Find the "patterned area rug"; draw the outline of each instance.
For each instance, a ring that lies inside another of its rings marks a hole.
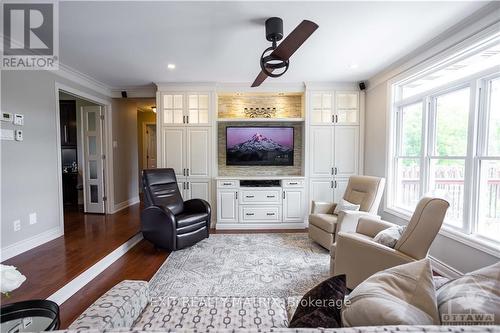
[[[318,283],[329,277],[329,256],[328,251],[311,241],[305,233],[277,234],[216,234],[192,247],[171,254],[150,281],[150,293],[154,297],[193,296],[245,296],[284,297],[302,295]]]

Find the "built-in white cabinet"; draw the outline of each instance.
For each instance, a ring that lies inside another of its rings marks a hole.
[[[178,186],[184,201],[191,199],[202,199],[208,202],[211,202],[211,183],[210,179],[202,180],[204,179],[191,179],[187,178],[181,178],[178,182]]]
[[[304,205],[305,201],[304,194],[304,190],[300,188],[289,188],[283,190],[282,196],[283,200],[283,222],[302,222],[304,219]]]
[[[217,219],[218,223],[238,223],[238,189],[218,189],[217,194]]]
[[[210,97],[209,93],[182,93],[174,92],[170,93],[166,92],[161,94],[161,99],[162,125],[167,126],[185,125],[192,126],[198,126],[196,125],[207,126],[210,122]]]
[[[350,176],[359,174],[360,166],[360,96],[358,91],[310,91],[309,96],[309,140],[308,144],[309,176],[309,201],[338,202],[343,196]]]

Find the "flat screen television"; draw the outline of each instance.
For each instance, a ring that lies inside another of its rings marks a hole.
[[[294,127],[260,127],[246,126],[234,127],[230,126],[226,128],[226,165],[253,166],[292,166],[294,154]]]

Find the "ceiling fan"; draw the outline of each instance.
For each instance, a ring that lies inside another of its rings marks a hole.
[[[261,71],[250,87],[258,87],[268,77],[278,77],[282,75],[288,70],[290,58],[298,49],[312,34],[318,27],[317,23],[307,20],[303,20],[278,46],[277,44],[283,37],[283,20],[278,17],[271,17],[265,21],[266,33],[266,39],[272,43],[272,46],[266,49],[261,55],[260,62]],[[279,70],[278,74],[274,70]]]

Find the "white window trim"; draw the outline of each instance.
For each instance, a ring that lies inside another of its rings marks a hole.
[[[392,79],[387,82],[387,104],[386,109],[387,113],[386,148],[386,175],[387,184],[383,207],[383,211],[388,214],[393,215],[407,222],[411,219],[412,212],[390,206],[389,202],[393,202],[394,182],[392,178],[394,165],[393,161],[396,147],[395,132],[397,128],[396,123],[396,109],[403,105],[413,104],[422,100],[426,109],[428,105],[428,97],[457,89],[461,86],[471,86],[471,105],[478,105],[476,90],[483,87],[485,81],[498,75],[498,69],[491,68],[432,89],[424,93],[394,102],[397,84],[407,79],[414,71],[403,78],[404,73]],[[469,189],[467,195],[474,201],[470,208],[464,207],[464,228],[456,228],[452,226],[443,224],[439,234],[457,241],[494,256],[500,259],[500,243],[475,234],[465,234],[471,231],[471,222],[472,214],[476,214],[477,194],[470,193],[476,191],[478,184],[469,184]],[[479,112],[473,112],[469,119],[469,131],[473,131],[473,145],[469,140],[467,150],[466,169],[469,174],[478,172],[479,160],[486,158],[481,154],[484,152],[483,147],[479,147],[475,155],[469,155],[470,151],[477,142],[476,124],[484,115],[485,105],[481,105]],[[427,116],[429,112],[423,111],[423,121],[428,121]],[[425,68],[431,67],[427,62]],[[428,149],[427,145],[421,149]],[[496,159],[489,157],[485,159]]]

